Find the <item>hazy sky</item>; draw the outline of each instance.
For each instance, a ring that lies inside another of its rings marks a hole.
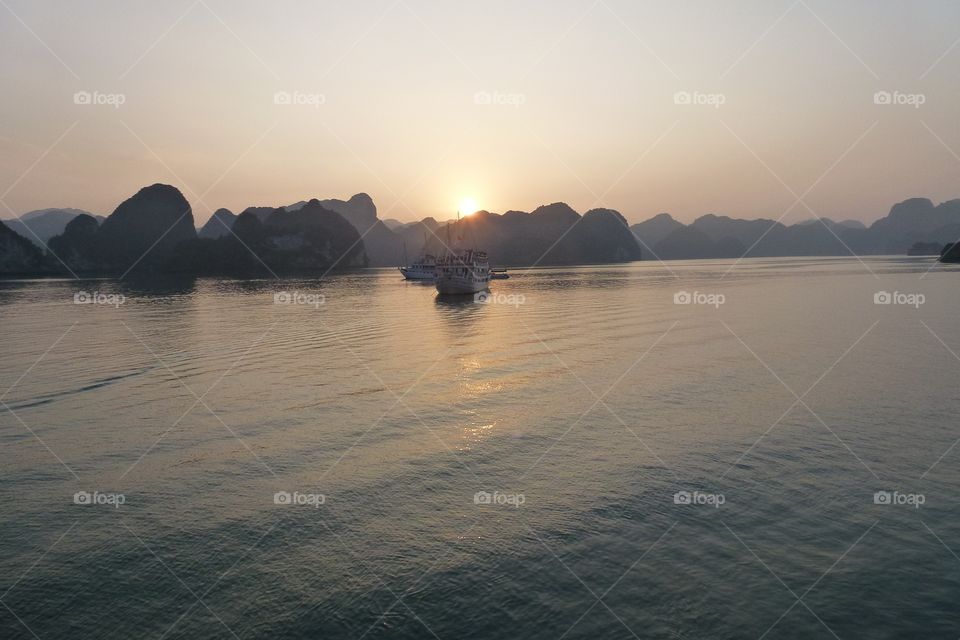
[[[907,196],[926,196],[938,201],[960,196],[960,32],[960,1],[759,0],[754,2],[577,0],[385,0],[329,1],[149,0],[102,1],[2,0],[0,6],[0,199],[18,214],[37,207],[74,206],[105,214],[143,185],[167,181],[185,192],[200,223],[216,208],[284,204],[310,197],[347,197],[362,190],[372,194],[383,218],[449,217],[466,196],[494,212],[564,200],[580,211],[597,206],[616,208],[634,222],[666,210],[685,223],[705,213],[778,218],[794,205],[785,222],[811,217],[802,201],[820,216],[874,220]],[[875,93],[882,91],[901,104],[875,104]],[[104,104],[76,104],[79,91]]]

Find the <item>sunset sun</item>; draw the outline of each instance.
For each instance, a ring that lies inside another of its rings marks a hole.
[[[467,216],[476,212],[479,208],[476,201],[472,198],[465,198],[460,201],[458,206],[458,210],[461,216]]]

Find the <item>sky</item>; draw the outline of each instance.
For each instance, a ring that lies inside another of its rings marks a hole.
[[[623,1],[617,0],[359,0],[355,2],[210,0],[120,1],[0,0],[0,218],[46,207],[76,207],[105,215],[143,186],[161,181],[178,187],[192,204],[198,225],[219,207],[278,206],[313,197],[326,198],[369,192],[384,219],[450,218],[465,198],[490,211],[528,210],[562,200],[582,212],[595,207],[614,208],[634,223],[666,211],[685,223],[707,213],[795,222],[818,216],[869,222],[886,214],[892,204],[916,195],[939,201],[960,197],[960,32],[960,3],[950,0]]]

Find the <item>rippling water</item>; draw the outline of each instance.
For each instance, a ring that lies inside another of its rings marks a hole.
[[[341,275],[324,280],[6,281],[1,283],[0,438],[0,637],[23,638],[664,638],[957,637],[960,633],[960,546],[958,392],[960,337],[957,271],[915,258],[872,258],[718,261],[538,269],[495,282],[489,303],[438,300],[432,287],[404,282],[392,269]],[[74,304],[75,295],[95,292],[105,304]],[[903,304],[873,304],[881,290]],[[481,491],[496,493],[489,504],[474,504]],[[87,492],[94,504],[75,504],[76,492]]]

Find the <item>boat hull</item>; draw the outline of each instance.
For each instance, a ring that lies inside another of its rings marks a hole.
[[[436,278],[436,287],[439,294],[444,295],[467,295],[489,290],[489,280],[480,280],[468,278],[456,277],[441,277]]]
[[[435,280],[436,276],[435,272],[406,268],[399,268],[400,271],[406,280],[426,281],[431,281]]]

